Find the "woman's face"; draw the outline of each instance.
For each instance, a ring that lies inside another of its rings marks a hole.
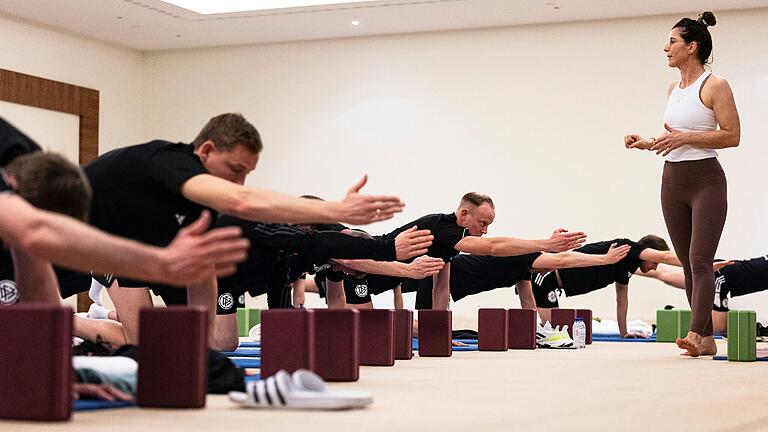
[[[694,43],[686,43],[682,37],[679,28],[675,28],[670,32],[668,40],[664,47],[664,50],[667,56],[669,67],[678,67],[688,61],[695,49]]]

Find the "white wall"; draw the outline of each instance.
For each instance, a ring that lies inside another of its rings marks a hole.
[[[100,152],[127,145],[137,143],[142,135],[142,119],[143,98],[141,92],[143,76],[143,65],[142,54],[137,51],[113,46],[0,16],[0,68],[64,82],[100,91]]]
[[[559,226],[587,231],[593,241],[623,236],[635,239],[652,232],[667,237],[658,199],[662,160],[652,154],[623,150],[622,135],[632,132],[658,136],[661,132],[666,85],[678,75],[667,67],[662,49],[672,25],[680,16],[659,17],[537,26],[154,53],[146,54],[144,136],[190,140],[209,116],[231,110],[243,112],[261,131],[267,148],[249,183],[297,194],[309,193],[337,199],[363,172],[372,175],[368,193],[398,193],[409,207],[393,221],[369,227],[378,234],[429,212],[452,212],[462,193],[473,190],[491,194],[497,203],[497,217],[490,234],[542,238]],[[713,72],[730,79],[743,122],[742,147],[722,152],[722,162],[729,177],[730,212],[719,257],[752,257],[766,253],[768,230],[761,222],[768,216],[768,203],[761,191],[759,179],[768,151],[761,145],[768,97],[768,50],[767,9],[718,14],[718,25],[712,29],[715,42]],[[684,294],[648,281],[632,280],[630,317],[653,318],[655,309],[667,303],[684,306]],[[511,290],[500,290],[454,304],[455,314],[471,314],[478,306],[519,305]],[[599,316],[615,316],[612,288],[561,303],[593,308]],[[745,305],[768,313],[768,296],[762,293]]]

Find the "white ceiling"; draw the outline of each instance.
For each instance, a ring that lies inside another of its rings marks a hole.
[[[325,6],[214,15],[200,15],[157,0],[0,0],[0,14],[18,18],[107,42],[144,51],[348,37],[559,22],[649,16],[707,10],[716,11],[768,7],[768,0],[452,0],[386,0]],[[357,27],[350,25],[354,19],[362,23]]]

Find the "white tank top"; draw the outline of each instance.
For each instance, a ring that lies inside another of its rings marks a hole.
[[[676,84],[669,96],[664,116],[664,122],[674,129],[686,132],[705,132],[717,130],[717,122],[715,118],[714,111],[704,105],[700,98],[700,90],[702,85],[711,72],[705,71],[694,83],[685,88],[681,89],[680,84]],[[675,162],[706,159],[719,156],[714,149],[700,149],[686,144],[668,153],[666,161]]]

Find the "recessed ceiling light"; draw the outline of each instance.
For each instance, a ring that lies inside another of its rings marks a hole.
[[[358,26],[360,25],[360,21],[358,20],[354,20],[350,23],[354,26]]]
[[[280,9],[301,7],[318,6],[323,6],[347,3],[360,3],[374,1],[376,0],[219,0],[215,1],[207,0],[161,0],[167,3],[201,14],[217,14]]]

